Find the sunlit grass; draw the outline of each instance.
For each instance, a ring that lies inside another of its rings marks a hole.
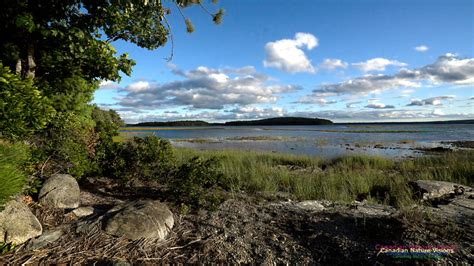
[[[183,162],[194,156],[202,156],[206,158],[215,157],[220,159],[220,169],[224,174],[226,183],[232,190],[252,193],[261,192],[271,193],[278,192],[285,192],[294,197],[301,200],[316,199],[324,199],[337,201],[350,202],[363,194],[370,201],[393,205],[399,207],[407,206],[414,203],[408,183],[413,180],[424,179],[438,180],[454,182],[472,186],[474,182],[474,152],[470,151],[447,153],[436,157],[426,156],[415,159],[398,161],[387,158],[361,155],[347,156],[332,160],[327,160],[316,157],[234,150],[200,151],[184,148],[177,148],[176,154],[179,161]]]

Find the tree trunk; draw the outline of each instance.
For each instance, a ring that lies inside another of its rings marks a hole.
[[[15,68],[15,72],[17,75],[21,75],[22,73],[22,61],[20,57],[17,61]]]
[[[27,66],[26,77],[29,77],[34,78],[35,76],[35,71],[36,65],[34,59],[34,53],[35,49],[34,45],[30,44],[29,43],[27,50]]]

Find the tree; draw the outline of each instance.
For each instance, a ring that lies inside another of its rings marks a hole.
[[[55,170],[66,170],[79,176],[87,171],[84,166],[94,158],[96,146],[104,136],[95,132],[95,122],[92,118],[93,107],[89,105],[100,80],[120,80],[120,72],[129,75],[135,62],[125,53],[118,56],[112,44],[114,41],[121,40],[133,43],[143,48],[152,50],[164,45],[171,36],[170,27],[166,19],[171,9],[163,4],[175,5],[184,19],[189,31],[191,26],[190,20],[183,15],[182,8],[195,5],[202,7],[210,15],[215,23],[219,24],[224,10],[212,14],[205,8],[200,0],[109,0],[0,0],[0,31],[2,35],[0,42],[0,62],[6,67],[2,72],[9,73],[9,69],[16,74],[15,80],[22,88],[11,87],[12,82],[0,82],[0,93],[9,96],[13,95],[20,102],[18,91],[30,88],[29,97],[25,98],[21,106],[39,107],[29,112],[24,112],[10,102],[0,102],[2,110],[0,125],[13,125],[19,120],[22,128],[8,133],[18,139],[26,137],[29,133],[37,132],[32,141],[40,150],[38,160],[56,161],[58,166]],[[47,114],[46,119],[37,119],[41,114]]]
[[[23,76],[38,77],[40,82],[48,82],[73,75],[79,75],[90,82],[99,79],[118,80],[120,71],[129,75],[134,62],[125,54],[116,57],[116,52],[111,43],[117,40],[122,40],[130,42],[147,49],[155,49],[165,44],[170,36],[169,26],[166,17],[170,12],[170,8],[164,7],[161,0],[52,0],[48,1],[34,0],[1,0],[0,27],[2,34],[0,45],[2,53],[0,57],[4,64]],[[176,5],[182,16],[181,8],[198,5],[211,15],[215,23],[220,23],[223,12],[222,8],[215,14],[209,13],[199,0],[171,0],[165,3]],[[190,24],[189,19],[183,16],[190,31]]]

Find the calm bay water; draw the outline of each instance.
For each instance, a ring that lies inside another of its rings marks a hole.
[[[442,145],[441,142],[458,141],[474,141],[474,125],[459,124],[441,125],[405,124],[403,125],[341,125],[319,126],[257,126],[235,127],[155,127],[144,130],[123,130],[124,134],[137,136],[154,135],[170,140],[177,147],[187,147],[204,150],[221,149],[237,149],[253,151],[263,151],[310,155],[330,158],[348,154],[360,153],[393,157],[417,156],[421,153],[415,148],[424,147],[434,147]]]

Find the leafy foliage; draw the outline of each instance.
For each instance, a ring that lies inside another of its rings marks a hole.
[[[126,181],[137,179],[147,180],[150,179],[157,179],[166,180],[173,172],[175,164],[175,160],[172,147],[169,141],[161,139],[155,136],[148,136],[143,138],[134,137],[131,141],[124,143],[114,143],[106,154],[105,158],[102,162],[104,173],[112,177],[120,178]]]
[[[33,80],[29,79],[22,79],[18,76],[12,73],[8,67],[5,67],[0,61],[0,133],[1,137],[12,140],[19,140],[27,138],[39,130],[43,129],[53,116],[55,112],[51,105],[51,101],[43,95],[43,93],[33,84]]]
[[[10,197],[22,191],[26,178],[26,174],[23,169],[24,169],[24,163],[29,159],[29,153],[28,149],[25,145],[21,144],[14,144],[14,145],[4,142],[0,142],[0,206],[6,202]]]
[[[221,188],[221,182],[223,178],[223,174],[218,169],[218,162],[215,157],[207,159],[204,159],[200,157],[193,157],[187,162],[183,164],[179,167],[170,183],[170,186],[176,201],[196,207],[213,208],[222,200],[218,195],[217,190]]]
[[[97,140],[93,130],[93,121],[80,114],[75,114],[71,112],[67,112],[58,114],[48,128],[44,130],[38,138],[34,152],[34,161],[39,165],[48,160],[48,166],[45,170],[44,175],[48,175],[57,172],[66,172],[79,178],[91,169],[91,161],[94,155],[94,145]]]

